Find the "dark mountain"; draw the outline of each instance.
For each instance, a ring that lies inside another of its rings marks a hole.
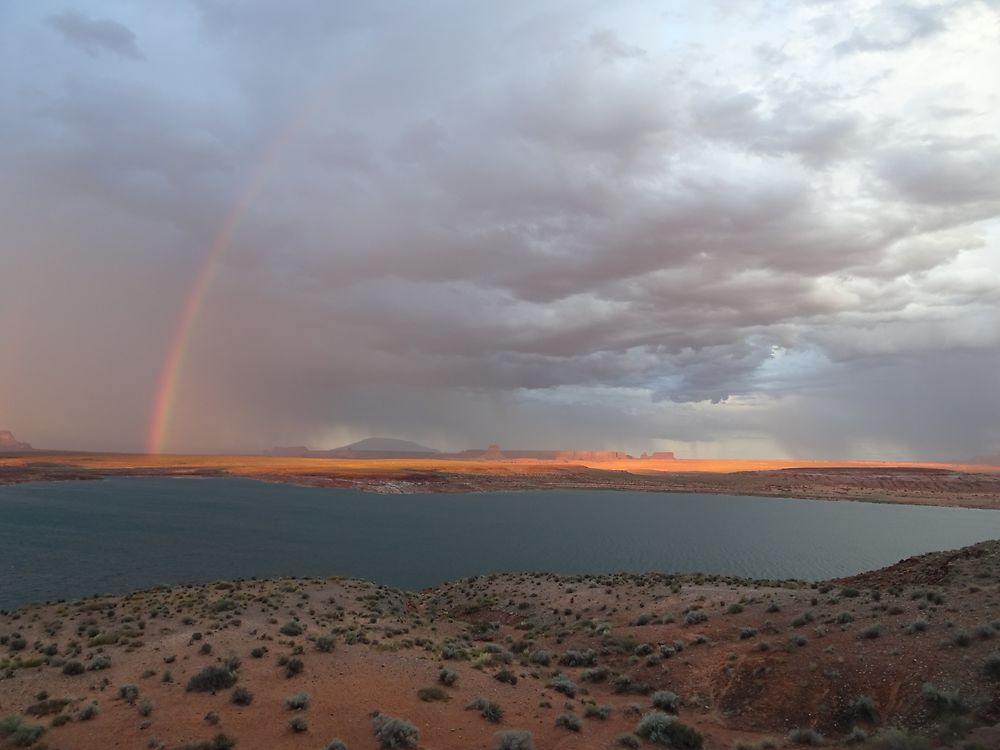
[[[267,451],[268,455],[290,457],[312,457],[316,458],[329,457],[354,458],[415,458],[439,455],[439,451],[410,441],[391,438],[373,437],[331,450],[311,450],[303,446],[280,447]]]
[[[392,438],[372,437],[335,449],[339,451],[382,452],[417,454],[432,454],[440,452],[435,449],[427,447],[411,441]]]

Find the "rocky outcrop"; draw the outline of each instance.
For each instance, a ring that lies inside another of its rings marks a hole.
[[[0,430],[0,452],[22,452],[32,450],[32,446],[25,442],[21,442],[17,440],[12,432],[7,430]]]

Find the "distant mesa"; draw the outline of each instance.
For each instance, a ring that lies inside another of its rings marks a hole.
[[[23,452],[33,450],[32,446],[25,442],[21,442],[17,440],[12,432],[7,430],[0,430],[0,452]]]
[[[497,461],[501,460],[532,459],[541,461],[592,462],[604,462],[636,459],[622,451],[594,450],[539,450],[503,449],[497,444],[491,444],[486,448],[469,449],[452,453],[446,453],[406,440],[375,437],[330,450],[313,450],[303,446],[279,447],[268,451],[266,455],[286,457],[343,458],[425,458]],[[673,452],[655,452],[650,454],[643,453],[639,460],[676,460]]]
[[[270,450],[267,455],[287,457],[326,457],[349,458],[418,458],[440,456],[440,451],[411,441],[392,438],[372,437],[336,449],[322,450],[312,450],[304,446],[280,447]]]

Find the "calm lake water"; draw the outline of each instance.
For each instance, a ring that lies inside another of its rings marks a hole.
[[[0,487],[0,608],[8,609],[35,601],[126,591],[157,585],[255,576],[354,575],[397,587],[414,589],[469,575],[503,571],[548,571],[566,573],[644,571],[724,573],[751,577],[825,579],[879,567],[921,552],[953,548],[1000,536],[1000,511],[745,497],[574,490],[392,496],[227,479],[116,478],[100,481],[37,483]]]

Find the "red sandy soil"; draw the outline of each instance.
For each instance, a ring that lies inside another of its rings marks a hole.
[[[423,459],[350,459],[235,456],[166,456],[37,452],[0,458],[0,484],[37,480],[93,479],[108,476],[234,476],[323,487],[345,487],[385,493],[456,492],[519,489],[575,488],[756,495],[988,508],[1000,508],[1000,467],[937,463],[835,462],[708,460],[627,460],[584,462],[576,461]]]
[[[784,737],[792,727],[813,728],[827,739],[827,747],[846,747],[843,737],[856,726],[871,734],[891,724],[939,742],[963,736],[969,747],[1000,748],[1000,542],[988,542],[956,552],[922,555],[887,569],[824,584],[654,574],[562,577],[546,574],[499,575],[460,580],[412,594],[353,579],[283,579],[166,587],[130,595],[34,606],[0,617],[0,717],[11,714],[48,729],[39,742],[69,750],[121,748],[177,748],[224,733],[241,749],[323,748],[337,736],[352,750],[376,750],[370,715],[376,711],[410,720],[420,732],[419,747],[443,750],[493,749],[496,730],[528,729],[538,750],[612,748],[651,708],[650,690],[672,690],[679,698],[678,720],[702,733],[705,748],[790,746]],[[254,695],[251,706],[233,705],[229,688],[214,693],[186,691],[187,680],[207,666],[224,666],[232,655],[240,659],[231,674]],[[568,650],[591,651],[594,664],[609,671],[599,683],[586,680],[587,666],[559,665]],[[958,696],[961,711],[938,711],[923,693],[926,682]],[[457,673],[455,685],[441,688],[446,700],[423,702],[416,691],[437,685],[442,667]],[[480,695],[502,706],[503,720],[494,725],[466,705]],[[110,667],[66,676],[64,665],[74,660],[88,668],[98,656],[110,657]],[[549,682],[560,672],[579,687],[575,698],[555,692]],[[557,716],[568,711],[582,720],[579,733],[556,727]],[[301,691],[312,696],[308,709],[287,710],[285,698]],[[851,704],[869,695],[878,717],[851,714]],[[37,716],[41,694],[68,701],[45,716]],[[282,658],[301,658],[304,670],[288,678],[280,664]],[[584,717],[588,703],[611,707],[608,719]],[[337,638],[333,651],[321,652],[316,638],[329,633]],[[135,705],[118,696],[126,683],[139,687]],[[307,721],[308,731],[294,734],[287,722],[298,715]],[[94,700],[100,714],[85,722],[78,712]],[[286,622],[300,622],[302,634],[281,634]],[[518,679],[513,686],[495,679],[506,668]],[[531,656],[542,649],[552,656],[547,666]],[[267,648],[261,659],[251,656],[254,648]],[[707,615],[696,624],[691,611]]]

